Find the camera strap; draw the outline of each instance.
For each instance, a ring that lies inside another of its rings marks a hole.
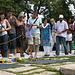
[[[4,28],[5,30],[5,28],[1,23],[0,21],[1,27],[0,25],[0,29]]]
[[[33,23],[34,25],[38,19],[38,16]],[[32,27],[32,25],[30,29],[31,31]]]

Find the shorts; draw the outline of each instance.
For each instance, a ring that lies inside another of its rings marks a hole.
[[[34,45],[32,44],[39,45],[40,43],[40,34],[38,33],[35,34],[31,33],[30,32],[30,36],[28,42],[30,45]]]
[[[72,32],[71,34],[67,34],[66,41],[72,41]]]
[[[16,38],[16,34],[9,34],[9,39],[14,41],[10,42],[12,43],[12,49],[16,49],[16,40],[12,40],[15,38]],[[11,46],[9,42],[9,48],[10,50],[10,46]]]

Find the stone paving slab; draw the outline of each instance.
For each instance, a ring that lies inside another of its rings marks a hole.
[[[57,74],[54,72],[44,71],[46,72],[43,72],[39,74],[31,74],[34,75],[48,75]]]
[[[17,75],[15,74],[3,71],[0,70],[0,75]]]
[[[24,72],[23,74],[27,74],[35,72],[38,72],[45,71],[45,69],[35,69],[37,70],[33,70],[28,72]]]
[[[22,65],[26,67],[28,67],[32,64],[20,64],[18,65]]]
[[[59,70],[61,70],[59,69],[65,66],[71,65],[73,64],[71,63],[66,63],[65,65],[59,64],[60,65],[56,64],[57,65],[53,64],[55,65],[51,65],[51,67],[56,69]],[[66,68],[67,67],[65,67],[65,68]]]
[[[22,65],[18,65],[8,64],[0,64],[0,69],[4,69],[11,68],[20,67],[24,67]]]
[[[71,64],[69,65],[65,65],[60,68],[61,73],[64,75],[75,75],[75,64]]]
[[[32,67],[28,66],[30,67],[22,67],[16,68],[4,69],[6,70],[16,72],[24,71],[37,68],[38,67]]]

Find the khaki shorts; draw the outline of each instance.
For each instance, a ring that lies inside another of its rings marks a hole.
[[[29,44],[34,45],[32,44],[39,45],[40,43],[40,34],[36,33],[37,34],[30,33],[29,41],[28,39]]]

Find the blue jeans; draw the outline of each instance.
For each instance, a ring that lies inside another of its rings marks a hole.
[[[6,44],[0,45],[0,48],[2,57],[7,57],[8,44],[7,42]],[[8,35],[7,34],[3,36],[0,36],[0,43],[3,43],[8,41]]]
[[[15,49],[16,49],[16,40],[15,40],[12,39],[16,38],[16,34],[9,34],[10,41],[11,40],[13,40],[11,43],[12,43],[12,48]],[[9,48],[10,50],[10,42],[9,44]]]
[[[68,49],[66,43],[66,38],[59,36],[57,36],[56,39],[56,55],[59,55],[60,45],[60,40],[62,44],[63,43],[64,48],[65,52],[65,55],[68,55]]]

